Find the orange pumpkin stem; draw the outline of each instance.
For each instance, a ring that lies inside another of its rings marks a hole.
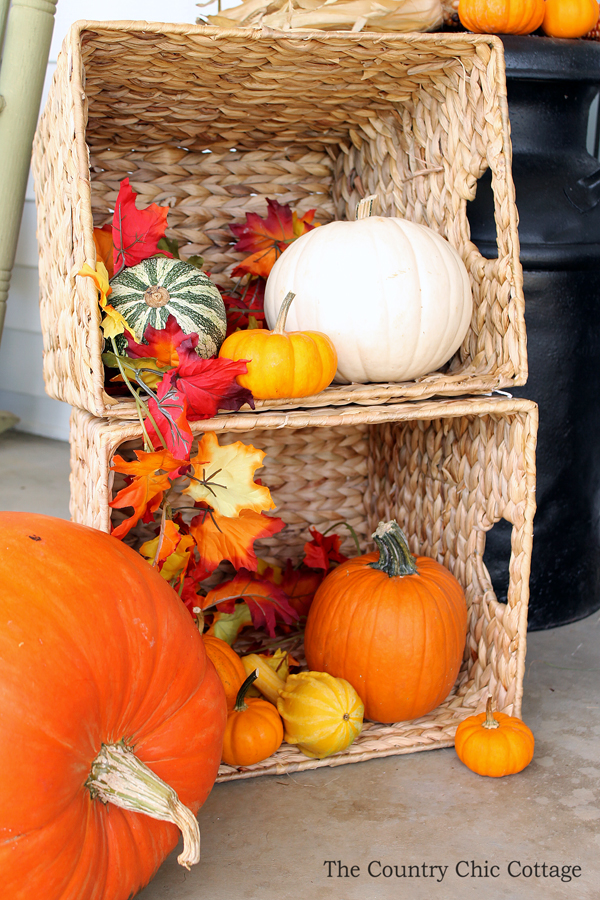
[[[490,695],[487,700],[486,707],[486,718],[481,727],[488,729],[495,729],[500,727],[500,722],[494,718],[492,711],[492,698]]]
[[[415,557],[410,553],[406,537],[397,523],[393,520],[386,523],[380,522],[372,536],[378,548],[380,555],[378,560],[370,564],[370,567],[384,572],[390,577],[412,575],[418,572]]]
[[[250,687],[259,676],[259,670],[255,669],[250,673],[242,684],[239,689],[234,707],[235,711],[240,712],[248,709],[248,707],[244,700],[247,692]]]
[[[285,334],[285,326],[288,313],[292,302],[296,295],[293,291],[289,291],[286,295],[280,308],[275,327],[272,333],[275,334]]]

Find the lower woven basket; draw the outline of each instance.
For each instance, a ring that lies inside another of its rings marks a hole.
[[[195,433],[218,431],[220,443],[242,440],[267,452],[260,480],[270,488],[280,517],[288,524],[282,533],[256,546],[260,556],[274,563],[299,559],[311,525],[322,531],[344,520],[356,530],[363,552],[374,548],[370,536],[380,520],[396,519],[408,536],[412,552],[433,557],[448,567],[464,587],[469,611],[463,663],[453,691],[437,709],[417,720],[388,725],[365,722],[362,733],[347,750],[323,760],[310,759],[286,742],[272,757],[250,767],[220,766],[219,781],[313,769],[452,745],[457,724],[465,717],[483,709],[489,694],[496,709],[520,716],[525,661],[529,578],[535,503],[535,451],[538,407],[530,401],[495,397],[379,406],[225,415],[192,425]],[[141,430],[138,424],[96,418],[86,412],[74,410],[71,425],[71,512],[73,520],[109,532],[111,525],[110,501],[118,486],[110,469],[112,454],[141,447]],[[498,603],[483,558],[487,532],[503,518],[512,525],[507,604]],[[349,538],[341,549],[353,556],[353,544]]]

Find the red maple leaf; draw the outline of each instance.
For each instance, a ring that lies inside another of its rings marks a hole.
[[[174,373],[174,382],[178,392],[187,400],[188,416],[190,422],[215,416],[219,409],[238,410],[246,403],[254,410],[254,401],[251,391],[237,384],[236,376],[247,373],[247,362],[242,360],[235,361],[224,358],[203,359],[197,356],[193,348],[197,340],[197,336],[193,335],[179,345],[178,352],[179,362]]]
[[[235,608],[235,600],[244,600],[250,610],[254,627],[259,628],[265,626],[269,636],[274,637],[277,620],[290,624],[298,619],[298,614],[289,603],[288,599],[282,589],[275,584],[254,573],[242,568],[233,579],[208,592],[205,598],[198,597],[203,609],[218,604],[218,609],[223,612],[233,612]]]
[[[163,376],[155,394],[148,400],[148,408],[154,422],[163,440],[159,438],[153,423],[149,418],[145,418],[145,424],[148,435],[155,448],[161,447],[164,441],[166,448],[172,455],[181,459],[189,459],[193,438],[188,422],[187,411],[187,402],[185,396],[179,392],[174,384],[175,370],[171,370]]]
[[[129,178],[125,178],[121,182],[113,216],[112,228],[114,272],[117,273],[127,266],[134,266],[143,260],[160,253],[171,257],[170,253],[159,251],[157,244],[166,234],[168,208],[152,204],[143,210],[137,209],[135,201],[137,196],[130,186]]]
[[[250,256],[237,265],[232,274],[235,277],[249,273],[267,278],[275,262],[289,244],[306,232],[317,226],[311,225],[315,212],[314,208],[301,217],[291,210],[289,204],[283,205],[275,200],[267,199],[268,212],[265,220],[255,213],[246,213],[246,223],[230,225],[231,232],[239,239],[234,248],[237,252],[250,252]]]
[[[227,336],[239,329],[249,328],[251,316],[260,328],[265,321],[264,304],[264,296],[266,281],[263,277],[257,277],[237,286],[229,292],[220,288],[227,315]]]
[[[302,618],[307,616],[316,591],[322,582],[326,573],[309,569],[304,564],[295,569],[289,559],[280,583],[289,600],[290,604]]]
[[[328,536],[324,535],[314,528],[310,528],[312,540],[305,543],[304,548],[305,557],[304,564],[311,568],[322,569],[327,571],[332,561],[339,563],[346,561],[348,557],[340,552],[341,538],[335,533]]]
[[[137,343],[133,337],[126,335],[128,346],[127,355],[133,359],[154,357],[161,366],[177,366],[179,360],[178,349],[182,342],[190,337],[183,332],[174,316],[170,313],[163,328],[158,330],[151,325],[146,326],[142,343]],[[197,344],[198,336],[194,335]]]

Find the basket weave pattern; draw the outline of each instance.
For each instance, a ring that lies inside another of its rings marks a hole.
[[[181,242],[183,257],[199,252],[221,285],[228,285],[231,266],[239,260],[228,225],[252,211],[264,214],[267,196],[290,204],[301,213],[316,206],[320,222],[353,217],[357,201],[367,194],[378,194],[383,215],[400,215],[438,230],[457,248],[469,271],[475,301],[471,328],[448,370],[400,385],[357,385],[334,387],[302,402],[302,406],[326,406],[479,393],[526,382],[527,371],[522,286],[501,41],[485,35],[389,35],[315,32],[284,33],[141,23],[81,23],[74,26],[66,40],[36,137],[33,162],[39,220],[41,295],[47,392],[98,416],[133,418],[133,402],[115,402],[104,393],[100,315],[92,282],[75,276],[84,262],[95,265],[92,227],[110,221],[121,180],[128,176],[142,206],[154,202],[171,207],[168,236]],[[498,241],[498,260],[485,260],[470,239],[465,203],[475,196],[477,178],[491,168]],[[256,408],[294,407],[293,401],[261,401]]]
[[[220,780],[293,771],[451,745],[458,721],[483,707],[490,692],[497,708],[511,714],[520,715],[525,658],[529,575],[535,495],[535,445],[538,410],[529,400],[492,399],[411,402],[384,406],[235,415],[193,424],[195,435],[210,429],[221,433],[220,441],[244,440],[266,451],[261,479],[269,488],[288,529],[258,547],[259,555],[280,563],[299,557],[311,524],[322,530],[344,519],[356,527],[363,550],[372,549],[369,537],[380,519],[395,518],[410,536],[411,551],[434,557],[449,568],[465,588],[470,613],[463,665],[453,692],[435,711],[416,721],[386,726],[369,722],[349,750],[322,761],[309,759],[287,743],[271,758],[249,768],[220,767]],[[113,453],[140,444],[141,431],[138,425],[96,418],[76,409],[72,418],[72,516],[75,521],[110,530],[109,502],[115,489],[109,467]],[[487,531],[502,518],[513,524],[507,605],[497,602],[483,559]],[[352,554],[351,542],[343,547]]]

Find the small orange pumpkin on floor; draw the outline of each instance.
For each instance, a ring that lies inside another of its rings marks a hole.
[[[235,360],[248,360],[247,374],[236,376],[240,386],[250,389],[255,399],[299,398],[316,394],[328,387],[337,371],[337,355],[334,345],[327,335],[314,331],[300,331],[288,332],[284,330],[288,311],[295,294],[290,291],[286,296],[279,312],[274,330],[258,329],[239,330],[228,336],[220,348],[219,357]]]
[[[460,760],[470,769],[479,775],[498,777],[518,773],[528,766],[534,755],[534,736],[530,729],[521,719],[498,712],[492,713],[492,696],[487,699],[486,712],[466,718],[458,726],[455,737],[455,749]]]
[[[280,716],[274,705],[266,700],[255,698],[245,699],[247,690],[259,675],[256,669],[245,680],[239,690],[234,708],[229,712],[225,730],[222,755],[223,762],[232,766],[250,766],[271,756],[280,746],[283,740],[283,724]]]

